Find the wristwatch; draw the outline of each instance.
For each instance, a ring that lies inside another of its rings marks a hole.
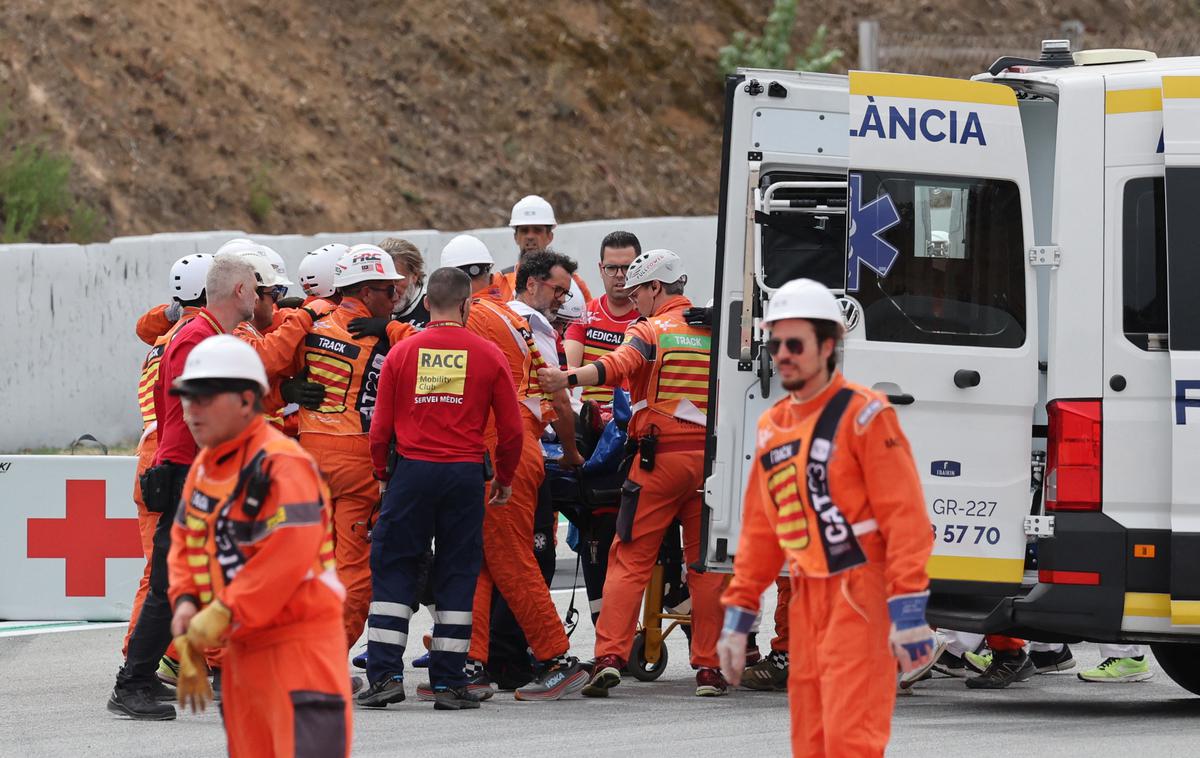
[[[567,382],[568,386],[574,387],[579,384],[579,379],[577,374],[573,373],[569,373],[567,376]]]

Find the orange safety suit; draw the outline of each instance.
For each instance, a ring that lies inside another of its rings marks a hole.
[[[665,532],[677,518],[682,524],[684,554],[688,567],[687,584],[692,603],[691,661],[694,666],[716,668],[719,664],[716,647],[722,623],[720,595],[724,577],[713,573],[700,573],[691,567],[698,559],[701,533],[704,456],[711,336],[709,329],[688,325],[681,314],[692,305],[687,297],[673,296],[664,301],[649,319],[640,319],[628,327],[624,344],[593,363],[604,368],[605,384],[630,387],[633,414],[628,429],[632,439],[656,438],[653,467],[647,470],[636,460],[622,491],[616,538],[611,547],[600,615],[596,623],[595,656],[612,655],[627,661],[632,644],[643,593],[660,550]]]
[[[268,373],[269,391],[262,399],[265,417],[268,423],[294,438],[298,433],[298,420],[295,416],[296,406],[289,408],[282,397],[281,382],[288,377]],[[232,334],[256,349],[256,352],[267,352],[264,343],[267,334],[277,334],[280,326],[286,323],[286,316],[291,309],[277,310],[272,324],[265,333],[261,332],[249,321],[242,322],[233,330]],[[299,340],[306,332],[296,334],[296,341],[289,340],[271,349],[281,355],[293,356]]]
[[[475,593],[470,658],[485,664],[489,658],[490,620],[493,588],[497,588],[510,607],[537,660],[546,661],[569,650],[569,643],[533,552],[532,537],[539,490],[545,475],[544,458],[540,442],[541,432],[554,415],[549,400],[541,392],[536,380],[536,369],[546,365],[535,345],[527,322],[496,298],[491,287],[477,294],[469,310],[467,328],[498,346],[509,362],[525,429],[522,452],[512,483],[510,502],[502,507],[486,506],[483,527],[483,559]],[[485,432],[484,442],[492,460],[496,460],[497,431],[492,417]]]
[[[801,756],[882,756],[888,741],[895,694],[897,664],[889,643],[888,598],[927,590],[926,564],[933,548],[932,530],[911,452],[894,411],[880,394],[850,383],[836,372],[827,387],[802,404],[787,395],[761,416],[757,428],[757,446],[747,485],[733,578],[721,601],[725,604],[756,612],[762,592],[775,580],[785,560],[791,577],[789,679],[793,755]],[[831,449],[819,463],[825,445],[809,450],[823,410],[849,397],[831,440]]]
[[[376,400],[379,375],[390,346],[415,332],[411,326],[397,322],[389,322],[387,342],[374,337],[354,338],[347,329],[350,321],[372,315],[358,298],[346,297],[333,311],[316,322],[281,373],[293,377],[306,369],[308,380],[326,385],[324,401],[316,410],[302,407],[298,410],[300,443],[315,459],[331,491],[337,573],[346,590],[344,625],[347,647],[354,645],[363,632],[371,597],[369,532],[379,510],[380,492],[371,464],[368,434]],[[268,376],[274,375],[271,364],[267,366]]]
[[[229,753],[233,758],[309,754],[328,756],[350,755],[352,716],[341,608],[344,591],[335,574],[328,496],[313,460],[298,444],[257,417],[236,438],[199,452],[190,470],[173,528],[169,558],[170,598],[174,607],[185,597],[201,608],[218,599],[231,611],[232,619],[222,672],[222,711]],[[246,505],[249,501],[262,503],[257,513]]]
[[[144,343],[153,346],[157,340],[171,330],[178,322],[171,322],[166,315],[166,311],[172,304],[161,304],[152,307],[138,319],[135,330],[137,335]],[[184,313],[196,310],[196,308],[190,307],[184,309]]]
[[[143,432],[137,447],[138,460],[133,491],[133,497],[137,510],[139,531],[146,564],[137,588],[131,610],[131,616],[122,645],[122,657],[126,656],[129,639],[135,627],[143,604],[149,590],[149,583],[153,537],[160,514],[148,511],[142,498],[140,480],[141,476],[153,463],[158,445],[153,390],[158,377],[159,364],[170,338],[200,310],[196,307],[185,307],[178,321],[174,323],[163,321],[168,324],[167,330],[152,341],[152,347],[144,360],[140,374],[137,398],[143,422]],[[174,659],[178,658],[172,643],[167,652],[168,656]],[[154,309],[139,320],[139,337],[142,322],[150,316]]]

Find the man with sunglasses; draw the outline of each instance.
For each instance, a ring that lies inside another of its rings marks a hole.
[[[298,414],[300,442],[315,458],[331,489],[337,574],[346,589],[344,620],[347,647],[353,646],[362,634],[370,601],[370,545],[368,534],[379,508],[379,487],[371,467],[368,435],[376,401],[380,372],[390,347],[415,332],[411,325],[389,320],[383,338],[371,335],[355,337],[348,324],[358,318],[389,319],[399,297],[397,283],[404,278],[396,271],[391,256],[375,245],[363,244],[350,248],[336,264],[334,284],[341,299],[337,307],[317,324],[295,353],[291,364],[283,373],[287,376],[306,376],[308,381],[325,386],[320,401],[302,405]]]
[[[772,295],[762,325],[771,333],[766,345],[787,394],[760,417],[742,512],[741,531],[732,580],[722,599],[727,609],[719,649],[723,672],[735,686],[742,676],[748,633],[757,613],[762,592],[777,579],[781,566],[787,564],[792,588],[789,612],[790,677],[788,682],[793,755],[882,756],[887,745],[896,690],[896,670],[913,671],[931,665],[938,644],[925,618],[929,579],[925,567],[933,547],[932,529],[912,454],[894,411],[881,394],[847,381],[837,369],[837,345],[845,330],[839,306],[829,289],[810,279],[789,281]]]
[[[170,628],[183,660],[178,687],[178,702],[201,711],[212,698],[201,654],[212,649],[224,650],[225,668],[222,712],[230,755],[348,755],[351,741],[351,713],[341,623],[341,588],[334,575],[327,493],[310,455],[261,419],[261,399],[268,387],[264,367],[252,348],[231,336],[217,335],[202,342],[189,354],[183,373],[172,383],[171,394],[182,398],[184,419],[201,448],[191,469],[172,529],[169,559],[170,595],[174,610]]]
[[[604,600],[596,626],[595,662],[592,677],[583,694],[590,697],[607,697],[609,690],[619,684],[633,640],[643,594],[662,545],[664,534],[676,519],[682,521],[684,550],[689,565],[687,583],[693,604],[691,662],[697,670],[696,696],[726,695],[727,685],[718,668],[716,645],[721,623],[720,593],[724,578],[716,574],[699,572],[690,567],[698,560],[701,531],[703,474],[711,342],[710,329],[689,324],[684,314],[693,304],[683,293],[687,278],[678,254],[658,248],[639,255],[630,266],[625,286],[642,317],[627,330],[624,344],[594,362],[565,373],[556,369],[539,370],[539,380],[545,390],[554,391],[569,386],[589,386],[629,382],[634,414],[629,423],[629,436],[638,441],[638,456],[623,488],[603,593]]]

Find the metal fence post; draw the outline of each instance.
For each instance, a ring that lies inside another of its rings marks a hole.
[[[879,22],[875,20],[865,20],[859,22],[858,28],[859,38],[859,62],[858,69],[866,71],[874,71],[879,69]]]

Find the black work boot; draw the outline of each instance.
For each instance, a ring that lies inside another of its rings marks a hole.
[[[149,686],[132,689],[122,689],[114,688],[107,703],[107,710],[114,713],[124,715],[136,720],[149,720],[153,721],[172,720],[176,719],[176,710],[173,706],[157,700]]]
[[[469,692],[465,686],[456,688],[440,686],[433,689],[433,701],[435,710],[453,710],[476,709],[480,708],[479,699],[476,695]]]
[[[405,698],[404,682],[402,675],[389,675],[379,680],[357,695],[356,702],[362,706],[374,708],[385,708],[388,704],[404,702]]]
[[[984,672],[977,677],[966,679],[966,687],[976,689],[997,689],[1004,688],[1015,682],[1022,682],[1031,678],[1037,673],[1037,669],[1027,653],[1023,649],[1018,651],[994,652],[991,663]]]

